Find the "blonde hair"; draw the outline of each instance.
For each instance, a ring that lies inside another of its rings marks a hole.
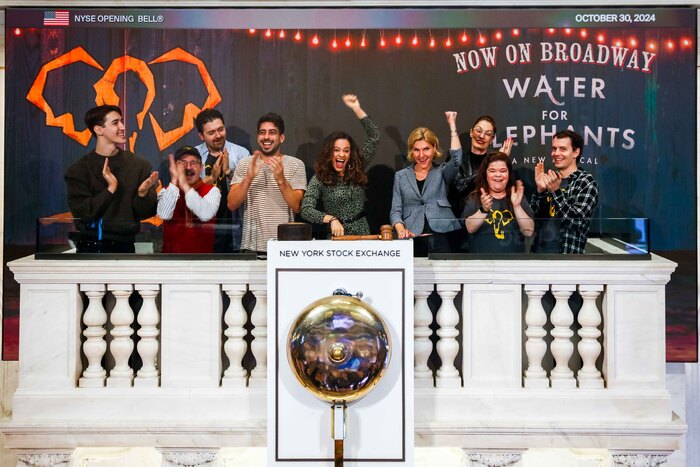
[[[434,157],[436,159],[442,157],[442,152],[440,148],[439,141],[433,131],[425,127],[418,127],[411,132],[408,138],[407,143],[408,147],[407,158],[408,162],[414,162],[412,151],[414,144],[418,141],[423,140],[435,148],[436,153]]]

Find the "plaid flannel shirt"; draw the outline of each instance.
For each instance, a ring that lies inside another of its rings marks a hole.
[[[560,253],[572,253],[581,254],[585,253],[585,248],[592,215],[598,203],[598,185],[592,175],[579,169],[570,175],[568,188],[564,191],[559,189],[552,193],[546,192],[534,193],[530,204],[535,213],[539,212],[541,206],[549,201],[550,207],[554,209],[555,216],[561,218],[560,231]]]

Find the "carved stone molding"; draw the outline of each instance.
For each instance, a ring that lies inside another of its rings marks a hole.
[[[53,467],[63,465],[68,465],[71,455],[67,453],[42,453],[38,454],[19,454],[17,459],[21,462],[20,466],[23,465],[34,467]]]
[[[509,466],[517,462],[521,459],[521,453],[468,453],[469,460],[476,462],[488,467],[502,467]]]
[[[612,458],[615,465],[620,465],[632,467],[654,467],[666,463],[669,454],[660,454],[656,453],[654,454],[635,454],[613,455]]]
[[[209,464],[213,462],[217,453],[216,451],[182,451],[178,450],[176,451],[162,451],[163,459],[168,463],[165,465],[170,465],[188,467],[195,467]]]

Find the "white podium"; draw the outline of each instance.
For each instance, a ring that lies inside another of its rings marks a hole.
[[[331,405],[317,398],[297,381],[287,360],[287,339],[292,324],[301,311],[314,301],[332,295],[334,290],[341,288],[351,294],[362,293],[362,299],[382,316],[391,336],[391,358],[386,372],[375,388],[363,398],[349,404],[347,412],[347,430],[344,445],[344,466],[383,467],[413,464],[414,431],[413,358],[413,263],[412,242],[408,241],[271,241],[268,245],[268,323],[267,428],[268,466],[312,465],[323,467],[333,466],[334,444],[331,433]]]

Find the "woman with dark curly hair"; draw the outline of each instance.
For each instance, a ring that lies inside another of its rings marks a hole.
[[[483,160],[475,180],[475,188],[467,198],[463,214],[468,234],[470,253],[524,253],[524,237],[531,237],[534,232],[533,212],[524,196],[524,186],[520,180],[514,180],[510,156],[502,152],[488,154]]]
[[[370,235],[369,227],[364,210],[365,195],[364,190],[368,180],[363,168],[373,159],[380,136],[379,128],[362,109],[357,95],[345,94],[342,101],[353,111],[363,126],[367,134],[367,140],[360,150],[351,136],[343,132],[333,132],[324,141],[322,149],[314,165],[315,173],[308,185],[302,202],[301,215],[303,219],[316,224],[329,224],[331,235]]]

